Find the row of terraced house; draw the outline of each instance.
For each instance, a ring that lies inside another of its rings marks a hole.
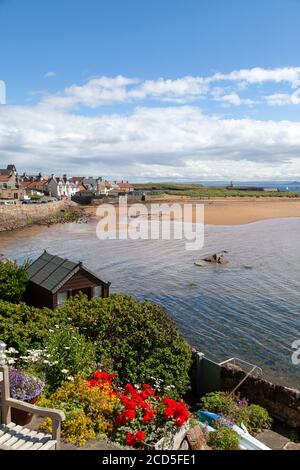
[[[127,181],[115,182],[111,182],[101,177],[92,177],[78,176],[68,177],[65,173],[62,177],[53,175],[49,176],[40,173],[36,175],[28,175],[27,173],[19,174],[14,164],[10,164],[4,169],[0,169],[0,201],[7,201],[12,202],[25,201],[34,198],[50,197],[58,199],[71,198],[78,194],[93,194],[96,196],[115,196],[127,194],[132,194],[135,188]]]

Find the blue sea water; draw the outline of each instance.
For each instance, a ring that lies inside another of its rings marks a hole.
[[[103,278],[112,282],[112,291],[130,293],[140,299],[147,298],[164,306],[169,315],[173,318],[190,344],[217,360],[221,361],[234,356],[259,365],[267,376],[274,381],[300,389],[300,367],[292,364],[292,343],[300,338],[300,218],[285,218],[238,226],[206,226],[204,249],[198,252],[185,251],[185,240],[155,241],[109,240],[101,241],[96,238],[96,223],[59,225],[50,227],[34,227],[18,232],[0,234],[0,252],[19,261],[39,256],[44,249],[70,259],[81,260]],[[229,265],[198,268],[193,263],[204,256],[223,250],[228,251]]]

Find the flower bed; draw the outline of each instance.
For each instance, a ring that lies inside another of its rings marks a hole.
[[[125,388],[115,392],[120,401],[119,413],[116,422],[116,432],[114,438],[116,442],[129,447],[150,447],[154,448],[159,442],[159,448],[172,448],[175,437],[181,430],[184,439],[184,433],[187,428],[182,429],[184,425],[186,426],[190,416],[185,404],[181,401],[177,401],[167,397],[162,397],[156,394],[154,390],[147,384],[143,384],[141,388],[128,383]],[[95,372],[94,378],[88,382],[91,387],[102,387],[106,384],[111,387],[115,376],[104,372]]]
[[[128,383],[124,388],[118,388],[116,384],[117,379],[115,375],[96,370],[91,379],[86,381],[81,375],[72,382],[67,382],[61,387],[48,399],[42,399],[39,405],[61,409],[66,413],[66,421],[62,423],[62,436],[64,440],[79,445],[83,445],[90,439],[94,439],[100,435],[105,435],[115,442],[125,447],[148,448],[173,448],[179,432],[182,436],[181,443],[185,435],[190,415],[184,403],[170,398],[157,395],[152,387],[145,383],[141,388]],[[46,423],[47,429],[50,423]]]

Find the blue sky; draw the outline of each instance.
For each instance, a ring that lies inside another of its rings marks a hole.
[[[0,0],[0,79],[6,82],[8,104],[0,106],[0,166],[13,160],[21,170],[55,172],[102,174],[109,177],[139,179],[284,179],[300,175],[300,62],[299,57],[300,35],[300,0],[121,0]]]

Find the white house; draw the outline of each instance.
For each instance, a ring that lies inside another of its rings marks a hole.
[[[66,175],[65,174],[62,178],[52,175],[48,183],[49,193],[50,191],[51,196],[53,196],[59,198],[67,197],[69,198],[76,194],[79,190],[79,188],[73,183],[68,180]]]

